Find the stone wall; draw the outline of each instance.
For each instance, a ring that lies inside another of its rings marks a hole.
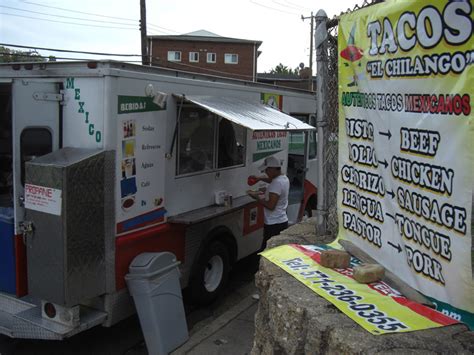
[[[397,354],[474,354],[474,333],[463,324],[408,333],[392,334],[376,336],[369,333],[340,311],[333,305],[315,293],[284,271],[264,258],[261,258],[259,271],[256,276],[256,284],[260,292],[260,300],[255,320],[255,336],[252,354]],[[272,238],[268,244],[268,248],[290,243],[307,244],[323,244],[331,241],[331,237],[315,237],[315,219],[310,219],[284,231],[282,235]]]

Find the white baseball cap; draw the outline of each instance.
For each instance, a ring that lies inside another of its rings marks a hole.
[[[266,158],[265,159],[262,165],[261,165],[257,168],[261,171],[265,170],[267,168],[281,168],[281,163],[278,159],[273,156],[270,156]]]

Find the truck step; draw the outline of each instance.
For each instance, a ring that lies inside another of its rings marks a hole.
[[[26,298],[18,299],[12,296],[0,292],[0,333],[13,338],[37,339],[52,340],[61,340],[72,336],[78,333],[103,323],[108,315],[104,312],[87,307],[81,307],[80,314],[80,324],[75,327],[69,327],[47,319],[44,319],[41,314],[41,302],[30,298]]]

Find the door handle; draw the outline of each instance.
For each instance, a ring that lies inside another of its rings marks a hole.
[[[35,227],[32,221],[23,221],[19,223],[19,228],[22,233],[23,242],[25,246],[30,247],[32,246],[28,243],[29,238],[31,241],[31,239],[34,235],[35,231]]]

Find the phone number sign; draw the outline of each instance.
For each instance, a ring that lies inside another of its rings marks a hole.
[[[340,310],[369,332],[375,335],[399,332],[406,332],[443,326],[457,323],[458,322],[436,311],[407,299],[384,282],[378,282],[370,284],[360,284],[352,278],[352,268],[342,269],[331,269],[323,267],[319,263],[321,251],[325,249],[315,246],[286,245],[264,251],[261,255],[287,272],[319,295],[335,305]],[[355,266],[360,262],[352,257],[351,266]]]

